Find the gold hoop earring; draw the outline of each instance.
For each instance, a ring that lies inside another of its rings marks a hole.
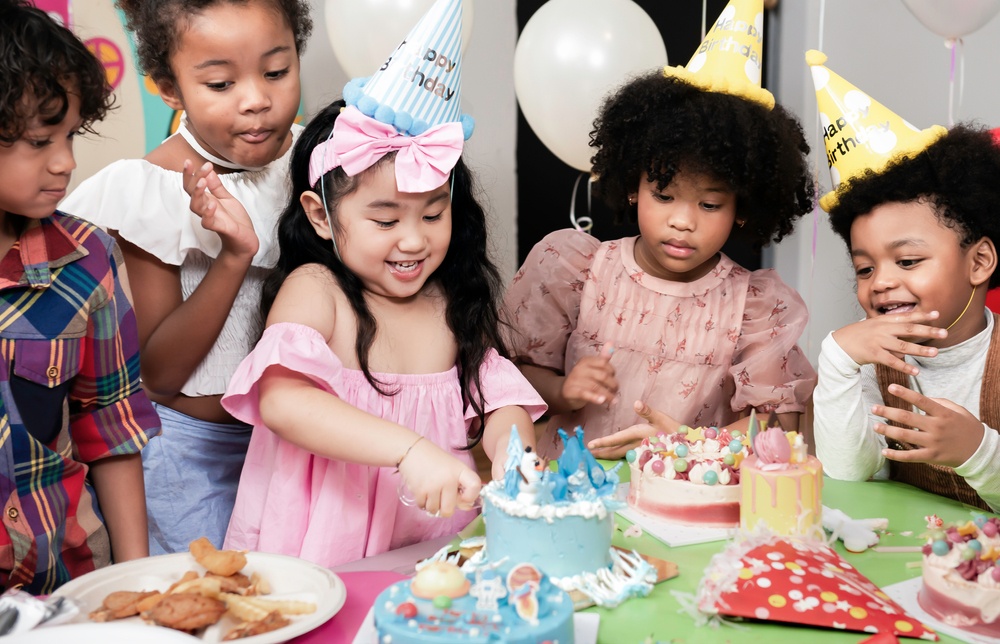
[[[636,196],[634,195],[629,195],[627,199],[628,201],[629,206],[635,206],[637,201]]]
[[[742,229],[747,221],[743,220],[742,221],[738,221],[736,222],[738,227]]]

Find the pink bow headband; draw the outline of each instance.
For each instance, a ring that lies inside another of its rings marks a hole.
[[[315,147],[310,155],[309,180],[311,187],[325,174],[336,167],[342,167],[348,176],[356,176],[373,165],[390,152],[396,151],[395,176],[398,189],[402,192],[414,193],[430,191],[443,185],[460,157],[464,142],[463,126],[455,121],[431,127],[420,135],[410,136],[401,134],[391,125],[383,123],[364,114],[354,106],[349,106],[340,112],[329,138]]]

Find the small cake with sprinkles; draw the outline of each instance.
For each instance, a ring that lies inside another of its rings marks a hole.
[[[935,516],[928,517],[927,541],[923,548],[923,583],[918,595],[919,604],[929,614],[947,625],[994,638],[1000,638],[1000,533],[1000,518],[978,514],[973,520],[959,525],[946,526]]]
[[[682,524],[709,527],[738,527],[740,522],[740,496],[741,464],[750,453],[750,439],[738,431],[708,427],[690,428],[683,425],[677,433],[668,434],[662,433],[644,440],[637,449],[629,451],[626,456],[631,472],[631,482],[627,499],[629,506],[646,515]]]
[[[423,565],[412,579],[393,584],[379,595],[374,606],[374,618],[380,644],[420,644],[458,641],[476,643],[505,644],[574,644],[573,603],[568,594],[554,585],[535,567],[529,564],[514,565],[505,575],[493,568],[485,567],[467,574],[453,563],[435,561]]]

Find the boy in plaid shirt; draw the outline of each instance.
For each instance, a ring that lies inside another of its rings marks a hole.
[[[73,137],[102,118],[113,102],[102,66],[72,33],[23,0],[0,0],[0,367],[0,583],[4,587],[20,586],[36,594],[48,593],[70,579],[106,564],[148,556],[141,448],[159,432],[159,419],[140,387],[137,331],[119,251],[113,239],[91,224],[55,211],[74,170]]]

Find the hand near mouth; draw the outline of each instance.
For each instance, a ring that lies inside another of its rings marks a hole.
[[[251,220],[243,204],[229,193],[222,183],[211,163],[206,163],[195,170],[191,161],[185,161],[183,167],[184,190],[191,196],[190,209],[202,219],[202,226],[206,229],[217,233],[221,239],[223,250],[241,259],[251,260],[259,248],[259,241]]]
[[[883,449],[882,453],[887,459],[903,462],[915,462],[930,463],[955,468],[967,462],[980,446],[985,429],[983,423],[964,408],[948,400],[928,397],[905,387],[894,384],[889,386],[889,392],[924,412],[923,414],[881,405],[873,406],[872,413],[905,426],[897,427],[877,423],[874,428],[876,432],[892,439],[913,445],[915,449],[903,450]]]
[[[838,345],[858,364],[882,364],[910,375],[917,375],[919,370],[913,365],[906,363],[903,359],[904,355],[934,357],[938,349],[921,344],[929,340],[947,338],[947,330],[925,324],[939,318],[937,310],[928,313],[918,312],[882,315],[851,324],[832,333]]]

